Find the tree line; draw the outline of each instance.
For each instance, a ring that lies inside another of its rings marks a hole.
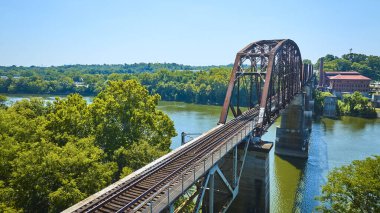
[[[3,71],[3,76],[0,79],[0,93],[6,93],[10,94],[14,93],[35,94],[63,94],[78,93],[82,95],[96,95],[106,87],[107,81],[118,80],[128,80],[133,79],[138,81],[145,86],[151,94],[159,94],[163,100],[172,101],[179,101],[203,104],[219,104],[223,103],[231,68],[227,66],[225,67],[210,67],[206,70],[174,70],[162,69],[152,72],[128,73],[96,74],[89,74],[85,72],[78,71],[74,72],[68,71],[61,73],[52,70],[43,72],[35,70],[22,71],[16,68],[12,71]],[[6,72],[8,76],[4,75]]]
[[[135,80],[125,81],[108,81],[106,87],[94,98],[93,103],[89,104],[78,94],[72,94],[63,99],[58,98],[52,103],[46,103],[40,99],[22,100],[8,107],[1,103],[5,98],[0,95],[0,212],[58,212],[74,204],[159,157],[170,151],[171,138],[176,135],[173,123],[168,116],[161,111],[156,109],[159,99],[159,95],[149,95],[148,90]]]
[[[322,58],[324,58],[324,71],[349,71],[351,70],[356,71],[363,75],[372,79],[373,80],[380,81],[380,56],[369,55],[354,53],[348,53],[350,54],[345,54],[340,57],[335,56],[331,54],[328,54]],[[315,68],[318,68],[320,63],[319,58],[316,64],[315,63]]]

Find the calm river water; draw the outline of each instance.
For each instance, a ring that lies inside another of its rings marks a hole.
[[[368,119],[349,117],[342,117],[341,121],[324,118],[314,122],[310,142],[309,153],[309,157],[307,161],[294,160],[281,158],[274,154],[274,149],[270,154],[270,208],[271,212],[312,212],[318,203],[314,198],[320,194],[322,185],[326,182],[327,172],[338,166],[349,164],[353,160],[363,159],[372,155],[380,155],[380,119]],[[166,102],[162,101],[159,105],[159,109],[167,113],[174,122],[178,135],[172,141],[172,148],[179,147],[181,142],[180,135],[181,132],[200,133],[207,131],[216,125],[220,113],[221,107],[217,106],[210,106],[191,104],[176,102]],[[275,141],[275,128],[280,124],[278,120],[263,137],[264,140]],[[10,103],[30,96],[13,96],[9,98]],[[44,96],[44,99],[52,101],[54,97]],[[92,97],[86,97],[87,102],[92,102]]]

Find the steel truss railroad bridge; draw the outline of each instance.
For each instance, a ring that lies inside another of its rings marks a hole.
[[[279,40],[263,40],[251,43],[237,53],[230,79],[218,125],[214,128],[166,155],[160,158],[64,211],[69,212],[158,212],[162,211],[177,212],[196,200],[193,211],[197,212],[201,209],[208,212],[225,212],[239,192],[239,182],[244,166],[246,154],[249,146],[263,146],[262,142],[258,140],[286,107],[297,93],[301,93],[303,86],[309,82],[313,76],[311,65],[302,64],[301,54],[296,42],[288,39]],[[224,188],[225,199],[221,201],[215,201],[214,196],[216,192],[214,179],[217,175]],[[232,168],[227,172],[222,171],[221,166],[226,156],[231,156]],[[228,111],[233,114],[234,119],[227,121]],[[242,150],[238,156],[238,147]]]

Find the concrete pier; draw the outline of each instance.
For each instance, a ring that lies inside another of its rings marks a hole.
[[[306,92],[304,92],[296,95],[292,101],[282,114],[281,122],[280,127],[277,127],[276,134],[276,138],[275,153],[279,155],[286,156],[304,158],[308,158],[308,154],[309,136],[311,131],[312,119],[312,111],[306,109],[309,109],[310,98],[307,97]]]
[[[239,193],[232,204],[228,210],[228,212],[240,212],[265,213],[269,212],[270,208],[270,194],[269,167],[269,153],[274,143],[267,142],[259,145],[260,146],[250,144],[247,154],[246,159],[239,186]]]

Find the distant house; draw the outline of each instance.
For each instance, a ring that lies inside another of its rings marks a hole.
[[[83,78],[80,78],[79,81],[74,81],[75,88],[76,87],[84,87],[88,88],[90,86],[84,82]]]
[[[84,82],[74,82],[74,85],[77,87],[84,87],[88,88],[90,86]]]
[[[6,76],[0,76],[0,79],[7,80],[9,78]]]

